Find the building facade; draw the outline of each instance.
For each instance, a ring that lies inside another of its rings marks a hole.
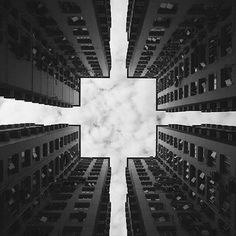
[[[231,111],[236,110],[236,100],[235,93],[236,89],[234,80],[235,76],[235,72],[236,52],[235,48],[236,44],[235,31],[236,7],[234,1],[217,2],[207,1],[194,3],[187,11],[183,13],[179,11],[181,15],[181,21],[176,24],[175,30],[172,34],[168,42],[165,46],[162,51],[164,58],[167,62],[159,68],[159,72],[157,76],[157,110],[165,110],[170,112],[187,111],[203,111],[207,112],[214,111]],[[171,48],[175,48],[168,61],[168,53]]]
[[[0,128],[0,198],[0,215],[1,221],[0,234],[5,236],[24,235],[89,235],[93,236],[98,235],[109,235],[110,215],[111,208],[110,204],[109,193],[111,171],[109,158],[87,158],[81,157],[80,138],[80,126],[74,126],[62,124],[45,126],[33,124],[18,124],[16,125],[2,125]]]
[[[111,13],[109,0],[94,0],[84,1],[80,0],[72,1],[48,1],[44,0],[36,1],[19,0],[21,1],[1,1],[0,8],[1,17],[0,32],[0,67],[1,71],[0,76],[0,95],[5,97],[45,104],[64,107],[80,106],[80,78],[86,77],[91,78],[106,78],[110,77],[111,62],[110,44]]]
[[[161,69],[161,66],[167,66],[168,62],[165,58],[165,54],[162,50],[170,39],[173,32],[177,29],[178,25],[183,19],[184,15],[183,15],[192,4],[198,1],[176,0],[170,1],[170,2],[158,0],[136,0],[138,1],[129,0],[126,26],[127,36],[129,42],[126,60],[126,64],[128,77],[141,78],[156,78]],[[173,50],[175,48],[169,48]]]
[[[209,124],[190,126],[177,125],[173,124],[168,126],[157,126],[157,161],[169,174],[177,176],[181,180],[183,189],[185,193],[191,200],[194,205],[199,206],[204,215],[216,230],[217,234],[222,235],[235,235],[236,227],[235,219],[236,215],[235,207],[236,201],[235,191],[236,181],[236,162],[234,156],[236,152],[236,127]]]
[[[128,192],[125,206],[127,229],[128,235],[162,236],[167,235],[179,236],[190,235],[194,236],[205,235],[234,236],[236,231],[236,162],[234,156],[236,152],[236,127],[206,124],[194,126],[186,126],[173,124],[168,126],[157,126],[157,150],[156,157],[142,158],[127,158],[126,179]]]
[[[235,76],[236,49],[235,51],[236,39],[235,35],[236,9],[235,2],[231,0],[221,1],[204,1],[186,0],[161,1],[151,0],[147,1],[141,0],[136,1],[130,0],[128,7],[127,22],[126,29],[129,43],[126,60],[127,73],[129,78],[156,78],[157,87],[156,90],[156,109],[170,112],[185,111],[191,110],[196,111],[229,111],[236,110],[236,98],[235,93],[236,89],[234,80]]]
[[[0,189],[0,196],[1,200],[0,209],[1,222],[0,235],[19,235],[20,227],[31,214],[47,194],[52,183],[58,179],[63,178],[80,159],[80,126],[69,126],[65,124],[50,125],[46,126],[30,123],[26,124],[4,125],[0,126]]]

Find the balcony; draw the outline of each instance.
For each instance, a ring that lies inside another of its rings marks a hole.
[[[84,221],[85,221],[87,215],[88,214],[82,211],[80,211],[75,213],[70,213],[69,220],[70,218],[70,223],[74,223],[74,224],[83,222]]]
[[[47,211],[63,211],[65,208],[67,204],[66,202],[50,202],[46,207],[45,205],[44,210]]]
[[[86,23],[82,16],[70,16],[72,17],[68,17],[67,20],[68,25],[73,26],[81,26],[81,27],[86,25]]]
[[[52,199],[55,201],[64,201],[70,199],[72,196],[72,194],[60,193],[52,193]]]
[[[160,202],[156,203],[154,203],[150,202],[149,205],[151,212],[158,211],[163,211],[164,209],[164,204]]]
[[[46,223],[54,223],[61,217],[61,213],[51,212],[41,212],[32,220],[31,224]]]
[[[177,10],[177,4],[169,3],[163,3],[165,2],[161,3],[159,8],[158,11],[159,14],[176,14]]]
[[[79,6],[76,3],[67,1],[66,2],[60,1],[59,4],[61,9],[64,14],[81,14],[81,10]]]

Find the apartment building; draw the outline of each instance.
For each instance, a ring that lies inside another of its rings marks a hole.
[[[31,211],[43,198],[44,194],[46,194],[50,185],[58,178],[62,178],[79,159],[80,155],[80,126],[69,126],[65,124],[50,125],[46,126],[29,123],[28,124],[0,125],[0,195],[1,200],[0,208],[1,228],[0,226],[1,235],[14,235],[12,229],[18,231],[17,225],[21,226],[24,221],[25,217],[30,216]]]
[[[181,189],[181,182],[174,176],[169,175],[158,163],[155,157],[144,158],[146,157],[142,157],[138,158],[127,158],[126,178],[128,191],[126,205],[127,235],[152,236],[152,235],[161,236],[169,235],[170,236],[190,235],[190,232],[185,229],[185,224],[184,220],[187,214],[190,213],[194,214],[193,206],[191,202],[186,199]],[[193,228],[191,234],[192,235],[205,235],[200,233],[203,229],[209,233],[208,235],[213,235],[210,227],[206,228],[204,224],[199,221],[199,228]]]
[[[81,157],[80,138],[80,126],[75,126],[62,124],[45,126],[33,124],[17,124],[15,125],[4,125],[0,126],[0,196],[0,215],[1,221],[0,234],[12,236],[17,235],[99,235],[109,235],[110,215],[111,208],[110,204],[109,193],[111,171],[109,158],[87,158]]]
[[[195,194],[182,179],[169,168],[161,158],[148,157],[150,158],[128,158],[126,172],[126,176],[128,192],[125,208],[126,212],[127,235],[151,235],[163,236],[167,235],[172,236],[192,235],[196,236],[203,235],[234,235],[235,229],[229,228],[235,223],[231,217],[231,225],[229,226],[227,221],[223,215],[225,211],[224,209],[218,214],[222,214],[222,219],[215,216],[213,211],[208,207],[207,203]],[[210,188],[214,185],[212,178],[207,180],[212,182],[207,186],[212,194],[214,188]],[[231,211],[235,210],[235,200],[232,206]],[[231,198],[231,196],[225,196],[225,198]],[[225,203],[224,208],[229,206]]]
[[[126,60],[127,73],[129,78],[156,78],[161,69],[161,66],[166,66],[168,62],[164,57],[162,50],[165,45],[169,40],[172,34],[176,29],[178,25],[184,17],[183,13],[187,11],[187,9],[191,7],[193,3],[198,1],[178,0],[169,1],[153,0],[136,0],[138,1],[129,0],[126,25],[127,38],[129,43]]]
[[[9,98],[56,106],[65,107],[80,106],[80,79],[85,77],[90,78],[109,78],[111,66],[110,39],[111,17],[110,4],[109,0],[68,1],[24,0],[15,1],[11,0],[7,1],[3,0],[0,4],[1,21],[0,22],[0,67],[1,71],[0,76],[0,95]]]
[[[236,44],[235,31],[236,7],[234,1],[199,1],[195,2],[187,11],[183,12],[178,7],[177,14],[181,19],[177,23],[168,41],[162,49],[160,59],[167,60],[158,67],[157,82],[157,110],[164,110],[169,112],[190,111],[202,111],[206,112],[217,111],[232,111],[236,110],[236,100],[235,93],[236,89],[234,80],[236,67],[235,68],[236,56],[235,46]]]
[[[235,235],[236,229],[236,213],[235,209],[236,199],[235,195],[236,177],[236,164],[234,156],[236,152],[236,127],[228,126],[207,124],[190,126],[172,124],[168,126],[157,126],[157,152],[155,160],[162,169],[170,176],[174,176],[180,181],[182,190],[185,196],[192,204],[195,209],[199,209],[200,215],[200,219],[206,218],[206,222],[214,229],[214,235]],[[189,225],[190,230],[198,224],[198,220],[187,214],[185,224]]]
[[[126,30],[129,43],[126,60],[127,74],[129,78],[155,78],[157,86],[156,91],[157,98],[156,109],[170,112],[187,111],[231,111],[236,109],[235,86],[234,80],[236,67],[235,68],[236,56],[235,48],[236,40],[235,35],[236,9],[235,2],[231,0],[219,1],[175,0],[171,1],[151,0],[147,1],[141,0],[134,1],[130,0],[128,7]]]

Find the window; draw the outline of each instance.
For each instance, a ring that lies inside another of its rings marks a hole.
[[[184,141],[184,153],[189,153],[189,146],[187,141]]]
[[[60,146],[62,149],[64,142],[63,141],[63,137],[61,137],[60,140]]]
[[[14,187],[11,187],[11,189],[6,190],[5,195],[4,193],[5,197],[7,204],[6,208],[7,207],[11,215],[15,215],[18,211],[19,203],[19,187],[18,185],[14,185]]]
[[[175,14],[177,11],[177,4],[176,4],[169,2],[165,2],[161,3],[159,8],[158,11],[159,14]]]
[[[174,100],[177,101],[178,99],[178,90],[174,90]]]
[[[170,100],[170,93],[168,93],[167,96],[167,104]]]
[[[195,145],[192,143],[190,143],[190,155],[191,157],[195,157]]]
[[[203,44],[199,46],[198,49],[198,54],[199,64],[199,68],[200,70],[206,67],[206,45]]]
[[[223,195],[223,196],[219,196],[221,197],[220,206],[220,214],[221,214],[227,217],[230,217],[231,211],[230,197],[227,195]],[[220,194],[222,195],[222,193]]]
[[[182,175],[183,165],[183,159],[179,157],[178,158],[178,174],[181,175]]]
[[[166,139],[167,135],[168,134],[164,133],[164,140],[166,143]]]
[[[225,56],[232,53],[232,23],[228,24],[222,27],[221,32],[221,56]]]
[[[49,145],[49,149],[50,153],[53,153],[54,151],[54,142],[52,141],[50,141]]]
[[[179,79],[182,80],[184,76],[184,64],[183,63],[179,63]]]
[[[191,82],[191,96],[197,95],[197,81],[195,82]]]
[[[80,194],[78,198],[81,199],[92,199],[93,198],[93,194],[92,193],[90,194],[86,193],[86,194],[81,193],[83,194]]]
[[[23,168],[26,167],[30,166],[31,164],[31,155],[30,150],[26,150],[26,151],[21,152],[21,163]]]
[[[48,145],[49,144],[45,143],[43,145],[43,157],[46,157],[48,154]]]
[[[208,79],[208,87],[209,91],[211,91],[216,90],[217,86],[217,77],[216,73],[212,73],[214,74],[209,74]]]
[[[17,173],[19,170],[19,155],[17,154],[15,154],[11,156],[8,159],[8,175],[12,175]]]
[[[170,230],[166,230],[162,231],[164,230],[159,231],[159,235],[162,236],[176,236],[177,234],[175,230],[173,229],[168,229]]]
[[[40,172],[39,170],[37,171],[33,174],[32,181],[32,190],[33,194],[37,195],[38,191],[39,193],[40,187]]]
[[[25,178],[21,181],[21,193],[22,201],[24,204],[29,202],[31,199],[31,177],[29,176]]]
[[[67,136],[64,136],[64,145],[67,145],[67,140],[68,142]]]
[[[175,136],[174,141],[174,147],[177,148],[178,147],[177,144],[177,138]]]
[[[198,59],[196,50],[192,53],[191,54],[191,74],[193,74],[197,72],[198,70]]]
[[[170,101],[173,102],[174,96],[173,92],[171,92],[170,95]]]
[[[73,34],[76,36],[88,36],[89,34],[88,29],[85,27],[81,28],[74,28],[73,30]]]
[[[59,157],[56,157],[55,162],[55,174],[58,175],[59,173]]]
[[[199,94],[205,93],[206,91],[206,79],[204,78],[200,79],[199,80]]]
[[[216,165],[216,161],[217,153],[215,151],[209,150],[208,149],[207,161],[207,165],[211,167]]]
[[[222,88],[226,87],[230,87],[233,84],[232,79],[232,67],[226,67],[222,69],[221,70],[221,86]]]
[[[149,202],[149,206],[151,211],[157,211],[164,210],[164,204],[160,202],[157,203]]]
[[[203,162],[204,160],[204,151],[203,147],[199,146],[198,149],[197,158],[198,156],[198,161]]]
[[[52,160],[49,164],[48,169],[49,182],[53,182],[54,180],[54,163]]]
[[[32,149],[32,159],[36,161],[39,161],[40,159],[40,147],[38,146]]]
[[[184,87],[184,96],[186,99],[189,95],[189,87],[190,86],[186,85]]]
[[[185,142],[181,139],[179,139],[178,142],[178,150],[183,150],[183,142]]]
[[[82,222],[84,221],[87,215],[88,214],[82,211],[80,211],[76,213],[70,213],[70,218],[71,222],[75,223]]]
[[[197,158],[197,152],[198,148],[195,144],[194,151],[194,158]]]
[[[159,17],[154,21],[153,26],[158,27],[163,27],[168,28],[170,23],[170,18]]]
[[[150,30],[149,35],[151,37],[156,37],[157,38],[164,35],[165,31],[165,29],[163,28],[154,28]],[[156,50],[154,49],[147,49],[150,50]],[[153,46],[153,48],[156,48],[156,46]]]
[[[60,211],[64,210],[67,204],[66,202],[49,202],[44,208],[45,211]]]
[[[210,38],[208,42],[209,51],[207,52],[209,53],[208,58],[209,64],[213,63],[217,59],[218,51],[217,53],[218,40],[217,36],[214,36]]]
[[[82,16],[70,16],[69,18],[68,16],[67,22],[68,20],[68,25],[73,26],[77,25],[78,26],[85,26],[85,21]]]
[[[189,76],[189,66],[190,60],[189,62],[189,57],[188,57],[184,59],[184,76],[185,78]]]
[[[197,185],[196,184],[196,169],[192,164],[190,167],[190,184],[193,186]]]
[[[229,157],[222,154],[220,154],[220,169],[221,173],[225,174],[229,174],[230,172],[231,166],[231,162]]]
[[[154,45],[145,45],[143,49],[144,50],[155,50],[156,48],[156,46]],[[148,62],[148,60],[145,60],[143,64],[147,64]],[[141,61],[138,62],[141,64],[143,63],[140,63]]]
[[[159,213],[160,212],[156,213],[157,212],[153,213],[152,214],[153,218],[159,223],[168,222],[170,221],[170,217],[168,213],[167,212],[163,212]]]
[[[176,88],[177,86],[178,88],[179,82],[179,69],[177,65],[174,69],[174,78],[175,84],[174,82]]]
[[[90,205],[90,203],[88,202],[76,202],[74,206],[74,210],[83,210],[81,211],[88,209],[89,209]]]
[[[61,1],[59,2],[60,6],[60,7],[63,13],[70,14],[79,14],[81,13],[81,9],[80,8],[76,3],[68,1],[64,2],[65,1]]]
[[[183,97],[183,88],[179,88],[179,99],[182,99]]]
[[[59,150],[59,139],[56,139],[55,142],[55,150]]]
[[[81,50],[92,51],[94,51],[94,47],[91,45],[84,45],[86,46],[81,46]]]
[[[48,182],[47,177],[48,173],[48,169],[46,165],[42,168],[41,173],[41,182],[43,187],[46,187]]]

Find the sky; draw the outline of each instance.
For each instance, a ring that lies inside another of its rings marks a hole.
[[[236,125],[236,113],[209,113],[191,112],[175,113],[155,112],[155,80],[151,79],[127,79],[126,74],[125,61],[127,46],[127,38],[125,30],[127,7],[127,0],[111,0],[112,16],[111,48],[112,54],[112,70],[110,79],[82,79],[82,103],[80,108],[61,108],[42,105],[8,99],[0,98],[0,124],[22,123],[26,123],[30,122],[42,124],[66,123],[73,124],[81,124],[82,128],[82,156],[98,157],[107,156],[111,158],[112,176],[110,192],[112,205],[111,225],[110,236],[126,236],[125,205],[126,188],[125,179],[125,175],[126,157],[133,156],[147,157],[155,154],[155,138],[156,125],[161,124],[177,123],[188,125],[206,123],[211,123],[229,125]]]

